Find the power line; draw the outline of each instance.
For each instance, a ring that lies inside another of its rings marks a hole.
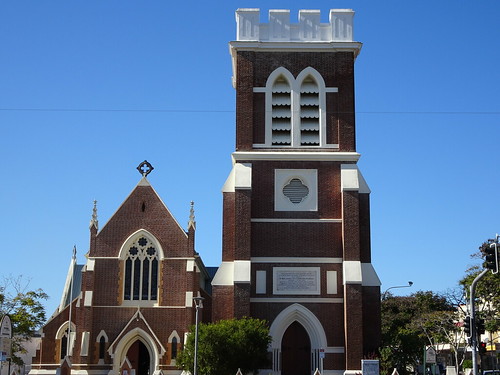
[[[223,110],[203,109],[199,110],[187,109],[103,109],[81,108],[0,108],[0,111],[9,112],[126,112],[149,113],[235,113],[235,110]],[[500,111],[356,111],[355,114],[392,114],[439,115],[500,115]],[[352,114],[352,112],[335,112],[339,114]]]

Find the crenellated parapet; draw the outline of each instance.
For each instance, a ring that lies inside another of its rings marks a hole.
[[[319,10],[299,10],[298,23],[290,23],[290,10],[269,10],[269,23],[260,23],[260,9],[250,9],[246,8],[236,10],[237,34],[237,41],[283,42],[353,42],[353,23],[354,11],[350,9],[331,9],[329,15],[329,23],[320,23],[320,17],[321,15]]]

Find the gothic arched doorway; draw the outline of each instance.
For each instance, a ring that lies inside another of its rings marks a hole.
[[[135,375],[150,375],[150,354],[145,344],[141,340],[136,340],[130,347],[127,352],[126,356],[128,359],[133,370],[135,370]]]
[[[299,322],[295,321],[287,328],[282,338],[281,349],[282,358],[281,375],[311,375],[311,345],[309,336],[305,328],[299,323]]]

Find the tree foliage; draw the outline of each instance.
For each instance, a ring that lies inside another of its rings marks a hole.
[[[11,320],[13,337],[12,344],[12,362],[19,365],[23,364],[22,360],[18,355],[26,352],[23,345],[26,341],[30,339],[43,324],[46,320],[46,314],[42,301],[48,299],[47,295],[42,289],[28,290],[29,283],[24,280],[22,276],[16,277],[10,276],[3,279],[2,285],[0,285],[0,317],[8,314]]]
[[[476,285],[476,307],[479,311],[479,316],[485,320],[485,327],[487,331],[495,332],[500,330],[500,273],[494,274],[491,272],[487,272]],[[463,290],[463,294],[469,296],[470,288],[473,281],[483,270],[482,264],[474,265],[467,269],[465,276],[461,279],[459,283]],[[478,251],[472,254],[470,258],[479,259],[484,256],[486,247],[490,245],[486,242],[478,247]]]
[[[267,321],[251,318],[223,320],[216,323],[200,324],[198,331],[198,353],[197,362],[198,373],[206,375],[235,375],[239,367],[245,373],[251,372],[256,373],[259,368],[263,368],[268,365],[267,349],[271,341]],[[178,366],[193,373],[195,330],[193,325],[183,350],[179,355],[177,359]]]
[[[391,373],[395,367],[401,375],[409,374],[412,368],[416,367],[423,357],[423,350],[426,345],[432,344],[429,340],[429,335],[439,331],[432,323],[433,319],[438,313],[444,315],[453,313],[454,308],[445,297],[429,291],[427,292],[418,292],[406,297],[395,297],[390,294],[382,300],[382,346],[380,350],[382,373]]]

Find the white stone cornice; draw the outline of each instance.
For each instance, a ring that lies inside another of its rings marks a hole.
[[[232,153],[232,157],[233,163],[244,161],[255,161],[259,160],[274,161],[329,161],[352,162],[357,162],[361,155],[356,152],[305,152],[283,151],[239,151]]]

